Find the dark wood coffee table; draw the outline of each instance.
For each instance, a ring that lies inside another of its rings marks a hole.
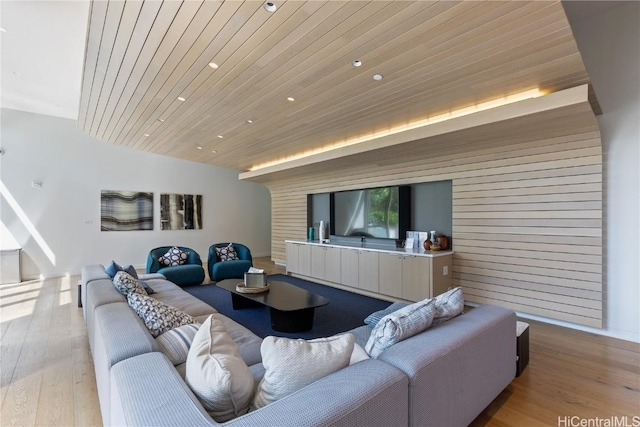
[[[328,304],[330,300],[322,296],[314,294],[303,289],[285,282],[269,281],[270,289],[266,292],[255,294],[249,294],[237,292],[236,285],[242,283],[242,279],[226,279],[216,283],[217,286],[230,292],[232,300],[232,306],[234,310],[251,307],[262,306],[267,306],[270,310],[271,327],[274,331],[285,332],[301,332],[310,330],[313,325],[314,308]]]

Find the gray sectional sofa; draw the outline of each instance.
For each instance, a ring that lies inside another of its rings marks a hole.
[[[494,306],[481,306],[397,344],[383,352],[377,360],[371,359],[348,366],[274,403],[225,423],[230,426],[342,426],[459,426],[468,425],[514,378],[516,370],[516,318],[513,312]],[[124,296],[117,291],[101,265],[84,266],[82,273],[82,302],[95,369],[104,425],[149,426],[213,426],[218,425],[207,413],[184,381],[184,368],[181,364],[175,367],[160,350],[143,322],[129,307]],[[159,276],[144,279],[155,292],[153,297],[188,313],[202,321],[216,310]],[[229,318],[220,315],[256,380],[264,374],[260,353],[261,339]],[[371,331],[371,327],[363,326],[351,331],[363,348]]]

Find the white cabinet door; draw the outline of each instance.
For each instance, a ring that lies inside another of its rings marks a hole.
[[[404,255],[403,261],[402,298],[411,301],[419,301],[424,299],[430,297],[430,281],[431,275],[430,267],[431,259],[425,257]]]
[[[402,280],[403,272],[403,255],[379,253],[379,293],[399,298],[403,298],[403,284]]]
[[[359,258],[358,251],[351,249],[340,249],[341,253],[341,263],[340,267],[341,273],[341,281],[340,283],[346,286],[358,287],[359,264],[358,260]]]
[[[358,286],[359,288],[373,292],[379,292],[378,260],[378,253],[371,251],[359,251],[359,269]]]
[[[303,244],[299,244],[298,251],[298,273],[302,275],[309,276],[311,275],[311,245]]]
[[[325,247],[311,245],[311,277],[325,280],[325,259],[327,251]]]
[[[293,243],[286,243],[286,256],[287,258],[286,263],[286,267],[287,273],[298,273],[299,269],[299,244]]]
[[[331,282],[336,283],[341,283],[341,248],[327,247],[323,249],[325,249],[325,260],[324,279]]]

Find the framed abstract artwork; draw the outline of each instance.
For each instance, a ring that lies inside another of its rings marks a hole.
[[[149,192],[123,191],[101,190],[101,231],[123,231],[146,230],[153,230],[153,193]]]
[[[160,194],[160,201],[161,230],[174,230],[197,229],[202,229],[202,195],[172,194]]]

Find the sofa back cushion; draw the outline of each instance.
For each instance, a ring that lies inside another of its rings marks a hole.
[[[215,421],[222,423],[247,412],[254,389],[254,378],[247,365],[243,360],[235,343],[227,332],[222,321],[213,313],[202,325],[195,336],[187,357],[185,381]]]

